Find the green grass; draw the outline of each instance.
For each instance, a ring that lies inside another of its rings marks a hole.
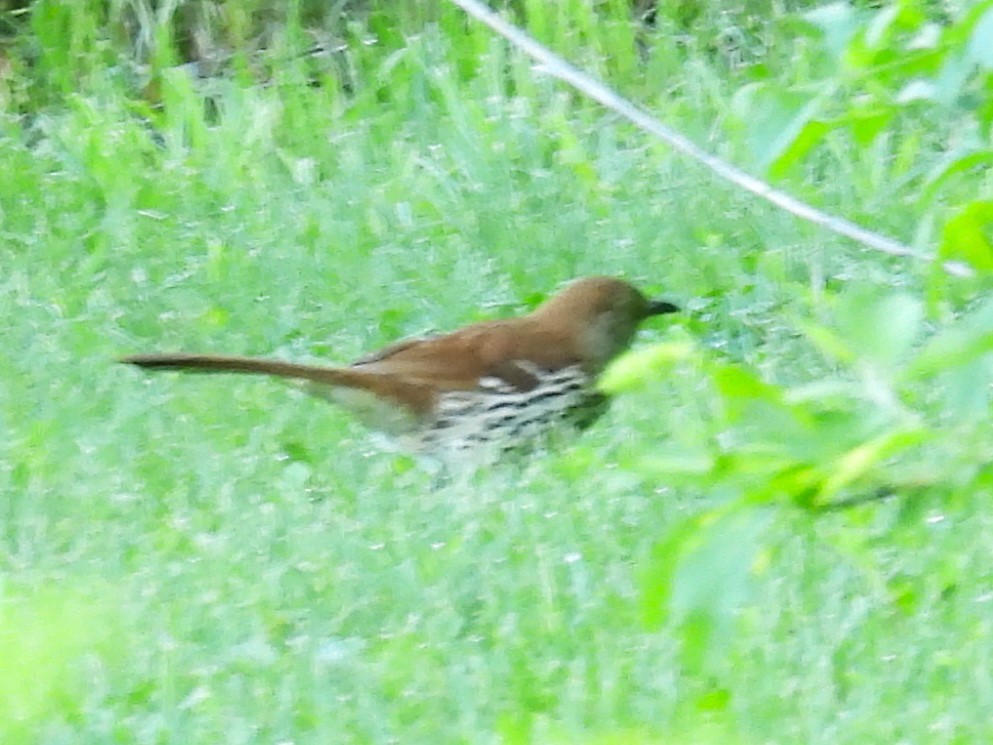
[[[345,361],[399,337],[524,311],[569,278],[597,272],[622,276],[686,305],[686,315],[648,328],[639,343],[686,338],[782,386],[821,380],[835,369],[802,334],[803,323],[830,323],[836,295],[851,286],[926,296],[936,281],[929,268],[867,254],[728,187],[542,76],[482,29],[445,10],[424,28],[379,30],[384,43],[348,49],[354,92],[308,85],[303,64],[288,64],[268,87],[220,78],[209,82],[215,107],[206,111],[197,87],[175,70],[163,75],[163,110],[147,109],[113,68],[91,72],[79,89],[20,118],[0,117],[0,429],[0,740],[29,743],[526,743],[982,742],[990,739],[993,685],[989,487],[887,502],[820,517],[788,506],[763,508],[728,541],[758,540],[748,591],[721,583],[713,563],[687,575],[728,596],[730,623],[717,627],[701,660],[686,652],[695,617],[645,624],[643,570],[669,528],[727,498],[709,482],[666,484],[639,465],[703,430],[698,421],[725,404],[691,374],[620,397],[607,418],[560,452],[443,482],[405,457],[384,454],[343,413],[264,380],[142,375],[113,363],[118,355],[159,350],[209,351]],[[731,118],[731,97],[741,78],[700,37],[677,44],[662,33],[646,51],[603,71],[698,141],[747,160],[714,126]],[[799,176],[794,186],[828,209],[909,239],[915,208],[876,162],[895,163],[880,147],[837,154],[834,176]],[[572,57],[628,34],[606,10],[602,24],[554,40]],[[939,157],[928,129],[918,136],[919,171]],[[788,32],[773,26],[769,66],[788,53]]]

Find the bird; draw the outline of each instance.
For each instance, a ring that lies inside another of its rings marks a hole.
[[[679,308],[667,300],[649,299],[626,280],[594,275],[573,281],[525,316],[474,323],[450,333],[402,340],[344,366],[309,365],[269,358],[183,353],[138,354],[120,358],[119,362],[149,370],[174,370],[205,373],[236,373],[284,378],[301,383],[306,391],[342,406],[368,427],[383,433],[409,453],[442,457],[467,452],[501,454],[515,450],[525,450],[563,425],[583,430],[602,415],[609,401],[596,387],[596,381],[609,362],[629,348],[640,324],[650,317],[678,312]]]

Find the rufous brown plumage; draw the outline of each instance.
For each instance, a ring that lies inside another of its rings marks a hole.
[[[369,426],[396,437],[409,450],[439,454],[490,447],[499,451],[517,448],[543,435],[562,420],[583,427],[602,413],[606,398],[595,389],[596,378],[611,360],[628,348],[640,323],[649,317],[679,310],[670,302],[649,299],[627,282],[607,277],[590,277],[575,281],[526,316],[474,324],[448,334],[398,342],[346,366],[317,366],[261,358],[192,354],[151,354],[125,357],[120,361],[147,369],[258,374],[302,381],[308,391],[344,406]]]

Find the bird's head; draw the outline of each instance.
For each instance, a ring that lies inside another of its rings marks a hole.
[[[629,283],[611,277],[590,277],[575,281],[537,308],[532,316],[539,322],[549,324],[567,333],[573,340],[587,368],[592,372],[598,372],[615,357],[629,347],[640,323],[649,317],[676,312],[680,309],[670,302],[658,299],[650,300]]]

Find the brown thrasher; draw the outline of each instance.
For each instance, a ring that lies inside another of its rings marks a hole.
[[[271,375],[305,382],[307,391],[342,405],[367,425],[395,437],[405,449],[436,455],[490,446],[499,451],[515,449],[543,435],[563,420],[583,429],[605,409],[606,397],[595,389],[596,378],[609,361],[628,348],[640,323],[651,316],[675,312],[679,309],[668,301],[650,300],[627,282],[605,277],[580,278],[524,317],[476,323],[448,334],[398,342],[346,366],[316,366],[259,358],[189,354],[156,354],[128,356],[119,361],[144,368]]]

